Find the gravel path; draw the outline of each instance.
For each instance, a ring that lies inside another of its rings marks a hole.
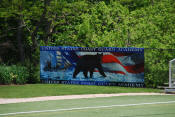
[[[0,104],[7,104],[14,103],[29,102],[43,101],[54,100],[59,100],[74,99],[90,98],[105,97],[120,96],[130,96],[145,95],[168,95],[170,94],[158,93],[120,93],[118,94],[96,94],[80,95],[74,95],[58,96],[52,96],[42,97],[26,98],[0,98]]]

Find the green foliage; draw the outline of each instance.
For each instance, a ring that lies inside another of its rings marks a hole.
[[[13,79],[13,77],[11,77],[9,71],[10,71],[8,67],[0,66],[0,84],[11,84]],[[13,75],[12,73],[11,75]]]
[[[175,57],[175,50],[161,50],[157,49],[153,50],[149,49],[146,49],[145,52],[145,68],[144,66],[145,72],[145,83],[147,87],[153,87],[155,88],[160,85],[165,85],[163,84],[168,82],[169,74],[169,61]]]
[[[21,34],[23,38],[21,43],[24,43],[23,47],[26,53],[26,59],[30,59],[26,66],[30,71],[30,83],[39,82],[39,46],[70,46],[93,47],[135,47],[152,48],[171,49],[175,49],[175,4],[174,0],[72,0],[38,0],[40,1],[32,0],[2,0],[0,6],[0,43],[9,42],[11,43],[11,50],[5,52],[1,51],[2,57],[0,55],[0,61],[6,61],[10,64],[18,63],[19,59],[17,55],[20,55],[20,49],[18,48],[19,42],[16,35],[18,34],[19,28],[23,28]],[[174,53],[169,51],[155,50],[145,51],[145,81],[147,86],[154,87],[168,81],[168,61],[175,57]],[[9,58],[12,54],[17,56]],[[22,25],[17,24],[21,20]],[[12,81],[8,79],[7,84]],[[27,56],[30,52],[31,56]],[[30,46],[31,50],[28,50]]]
[[[14,65],[10,66],[1,65],[0,68],[0,84],[25,84],[27,82],[29,75],[29,73],[26,67]]]
[[[39,58],[40,54],[39,53],[39,49],[36,49],[38,50],[34,52],[36,53],[32,53],[32,57],[29,59],[25,61],[25,65],[29,72],[29,77],[27,83],[39,83],[40,81],[40,67],[38,63],[39,63]]]
[[[28,83],[34,83],[32,84],[37,83],[41,82],[40,81],[40,68],[39,63],[37,66],[31,65],[29,69],[30,69],[30,76],[28,80]]]

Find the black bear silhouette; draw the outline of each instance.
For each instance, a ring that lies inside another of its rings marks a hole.
[[[81,71],[82,71],[86,79],[87,77],[88,79],[88,72],[90,72],[90,78],[92,78],[94,69],[97,68],[102,76],[106,77],[105,73],[104,72],[101,64],[103,53],[101,54],[96,53],[98,54],[94,55],[85,55],[80,57],[75,68],[75,70],[73,74],[73,78],[75,78],[77,74]]]

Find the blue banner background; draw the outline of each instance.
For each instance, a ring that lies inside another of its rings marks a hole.
[[[142,48],[126,48],[104,47],[97,48],[77,47],[61,47],[45,46],[41,46],[40,49],[40,76],[42,81],[46,81],[50,80],[55,81],[59,81],[59,83],[68,84],[75,84],[94,85],[99,85],[97,84],[105,85],[113,85],[126,86],[127,83],[129,87],[130,86],[139,87],[143,87],[144,85],[144,49]],[[103,61],[102,66],[107,77],[103,77],[99,72],[93,72],[93,77],[91,78],[85,78],[83,73],[81,72],[75,77],[77,78],[73,78],[73,73],[74,73],[77,62],[79,60],[80,56],[89,55],[95,55],[98,53],[103,53]]]

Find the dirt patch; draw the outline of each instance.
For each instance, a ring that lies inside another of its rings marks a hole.
[[[120,93],[118,94],[96,94],[80,95],[74,95],[58,96],[52,96],[42,97],[26,98],[0,98],[0,104],[7,104],[14,103],[29,102],[44,101],[55,100],[59,100],[74,99],[90,98],[105,97],[120,96],[132,96],[147,95],[169,95],[171,94],[157,93]]]

